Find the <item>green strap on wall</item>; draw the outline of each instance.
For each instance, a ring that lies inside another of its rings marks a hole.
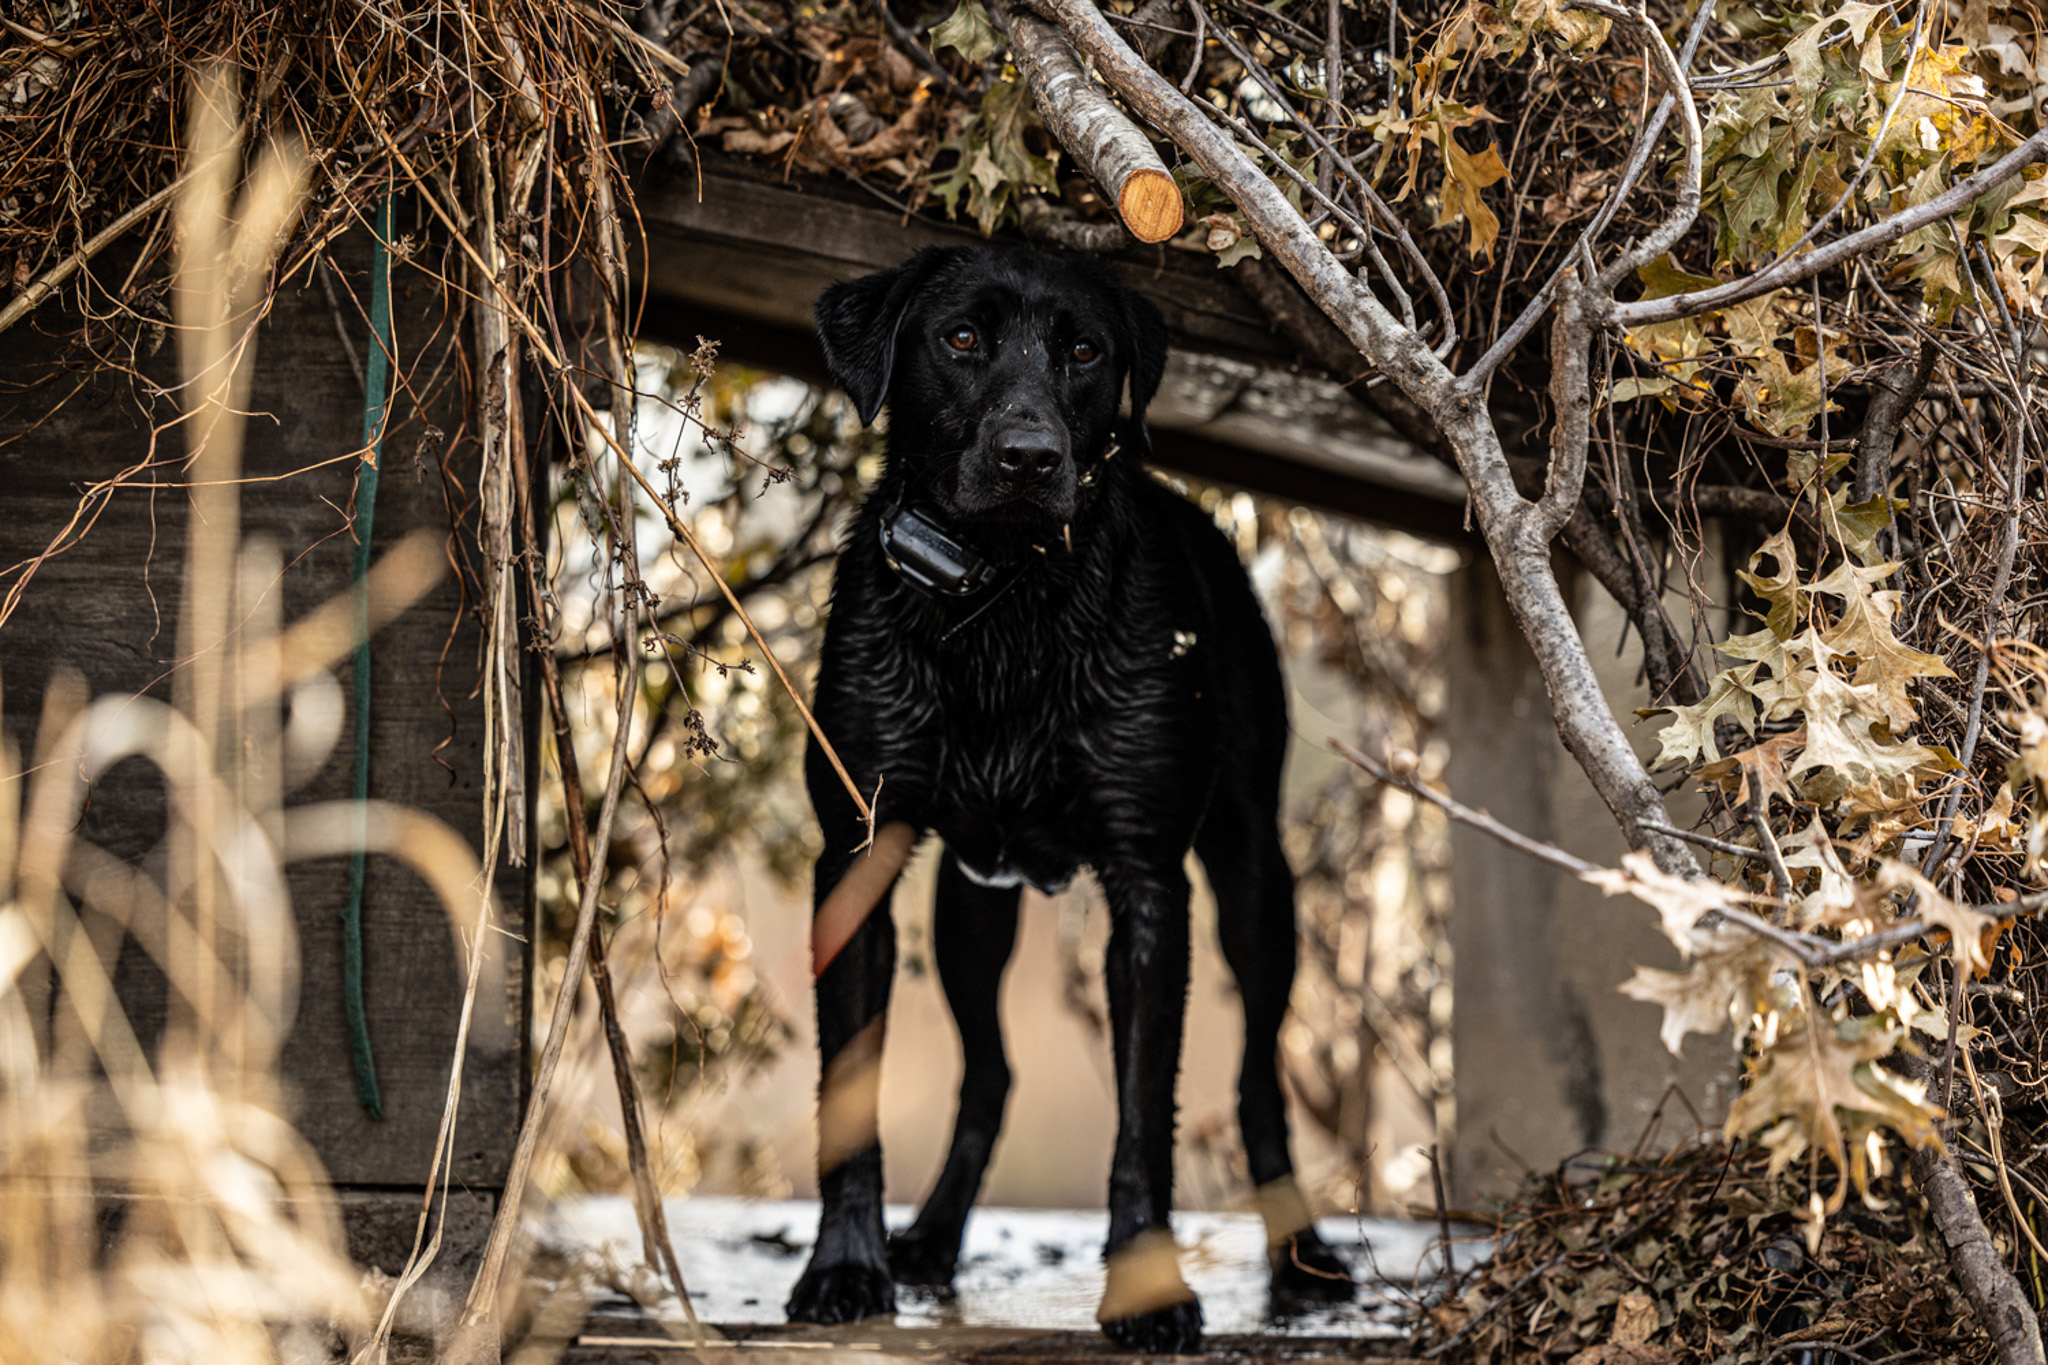
[[[370,750],[370,657],[367,583],[381,447],[386,422],[389,357],[392,347],[389,244],[393,230],[393,196],[388,190],[379,204],[374,236],[371,288],[371,335],[367,358],[363,442],[367,457],[359,469],[355,509],[355,546],[352,579],[355,643],[353,663],[354,747],[353,789],[355,829],[349,868],[348,899],[343,912],[343,987],[349,1046],[358,1100],[372,1118],[382,1119],[383,1110],[364,1001],[364,965],[362,919],[367,834],[365,802],[368,798]]]

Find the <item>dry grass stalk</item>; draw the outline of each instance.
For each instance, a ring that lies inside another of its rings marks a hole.
[[[157,1360],[225,1365],[325,1358],[336,1338],[368,1327],[367,1307],[343,1248],[338,1210],[317,1159],[286,1118],[276,1059],[296,1007],[297,947],[284,865],[344,851],[355,838],[348,802],[287,809],[285,795],[318,769],[338,732],[339,699],[330,668],[353,644],[346,600],[279,630],[276,551],[239,538],[240,410],[251,366],[254,324],[281,237],[300,211],[305,161],[289,144],[268,145],[240,198],[234,82],[216,71],[192,97],[191,166],[177,207],[182,244],[176,294],[193,501],[175,705],[139,696],[90,697],[74,678],[50,686],[32,770],[0,743],[0,1220],[0,1358],[11,1362]],[[451,829],[419,813],[376,804],[366,815],[371,848],[406,860],[438,891],[471,955],[470,1001],[491,960],[490,903],[475,855]],[[171,813],[163,880],[75,837],[89,783],[128,756],[146,757],[164,774]],[[141,1044],[113,992],[110,964],[129,937],[162,969],[171,995],[166,1027],[153,1055]],[[436,557],[410,542],[388,556],[371,578],[372,619],[388,619],[432,584]],[[115,1200],[118,1232],[102,1237],[101,1205]]]

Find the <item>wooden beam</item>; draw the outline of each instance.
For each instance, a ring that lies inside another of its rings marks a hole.
[[[813,301],[827,285],[899,263],[918,247],[935,244],[982,245],[989,241],[973,230],[907,215],[852,185],[809,177],[769,178],[758,164],[706,157],[701,179],[651,172],[637,190],[637,205],[647,241],[640,281],[652,300],[674,299],[808,329]],[[1177,346],[1285,365],[1293,354],[1272,332],[1262,312],[1207,256],[1154,245],[1118,254],[1132,282],[1162,308]],[[998,238],[1021,246],[1022,238]]]
[[[1208,254],[1161,247],[1135,247],[1116,256],[1134,286],[1160,306],[1177,352],[1152,413],[1156,462],[1189,475],[1320,506],[1433,537],[1463,538],[1463,484],[1449,468],[1405,443],[1334,382],[1300,371],[1291,348],[1273,333],[1261,309]],[[707,156],[699,178],[651,174],[638,191],[645,246],[636,274],[645,294],[644,335],[688,348],[699,336],[720,340],[727,358],[822,383],[829,380],[811,328],[811,304],[828,285],[895,264],[925,244],[985,244],[974,231],[907,214],[847,182],[780,176],[762,165]]]

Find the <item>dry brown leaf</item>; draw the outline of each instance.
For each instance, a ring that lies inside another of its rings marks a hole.
[[[1712,1036],[1767,1006],[1770,979],[1777,970],[1795,965],[1788,953],[1740,928],[1725,927],[1711,933],[1715,946],[1702,950],[1686,972],[1672,972],[1641,966],[1618,988],[1625,996],[1664,1008],[1660,1039],[1673,1055],[1682,1055],[1682,1041],[1691,1032]],[[1709,937],[1702,931],[1695,931],[1695,939]]]
[[[1819,875],[1815,888],[1794,898],[1794,926],[1806,930],[1829,926],[1863,932],[1870,923],[1858,909],[1855,884],[1834,849],[1833,841],[1816,812],[1807,827],[1782,841],[1783,862],[1788,871],[1815,870]]]
[[[1662,872],[1645,852],[1634,851],[1623,857],[1623,870],[1598,869],[1579,874],[1583,880],[1601,888],[1607,895],[1631,894],[1658,910],[1660,930],[1687,956],[1713,947],[1696,936],[1693,928],[1703,914],[1732,906],[1749,898],[1710,878],[1690,880]]]
[[[1779,1033],[1752,1068],[1747,1086],[1730,1107],[1725,1131],[1734,1138],[1762,1131],[1761,1141],[1770,1151],[1773,1175],[1811,1148],[1816,1148],[1846,1175],[1825,1207],[1831,1212],[1841,1206],[1850,1180],[1866,1195],[1874,1158],[1882,1155],[1870,1140],[1881,1128],[1890,1128],[1914,1146],[1937,1141],[1936,1110],[1925,1102],[1923,1087],[1874,1065],[1894,1050],[1903,1031],[1861,1020],[1847,1022],[1852,1036],[1844,1038],[1834,1023],[1786,1015]]]
[[[1846,562],[1802,592],[1834,596],[1843,604],[1836,624],[1825,633],[1826,642],[1838,654],[1856,658],[1855,683],[1873,688],[1892,732],[1901,733],[1917,719],[1917,710],[1907,690],[1914,679],[1922,677],[1954,677],[1952,670],[1937,656],[1912,649],[1899,640],[1891,627],[1903,595],[1898,590],[1876,588],[1900,566],[1886,562],[1867,568]]]
[[[1985,931],[1996,927],[1998,921],[1951,900],[1938,891],[1931,881],[1909,866],[1887,858],[1881,864],[1867,899],[1888,901],[1893,892],[1918,896],[1910,913],[1924,920],[1931,928],[1948,932],[1952,958],[1959,968],[1981,977],[1987,972],[1991,961]],[[1995,943],[1995,932],[1989,941]]]
[[[1617,1304],[1615,1322],[1610,1341],[1612,1345],[1627,1348],[1639,1347],[1647,1344],[1658,1328],[1659,1316],[1656,1304],[1648,1294],[1638,1290],[1623,1296]]]

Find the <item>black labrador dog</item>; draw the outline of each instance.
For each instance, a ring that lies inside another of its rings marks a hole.
[[[928,247],[900,266],[828,289],[815,312],[829,367],[868,422],[890,403],[886,468],[841,546],[815,699],[816,716],[861,792],[877,792],[876,829],[896,821],[944,840],[933,925],[935,965],[962,1039],[965,1067],[949,1158],[912,1228],[884,1243],[881,1152],[869,1125],[852,1143],[821,1137],[822,1228],[787,1308],[791,1319],[839,1323],[893,1310],[895,1284],[946,1285],[1001,1122],[1010,1080],[998,1019],[998,986],[1014,945],[1022,886],[1055,892],[1089,866],[1106,896],[1112,926],[1106,968],[1120,1124],[1112,1163],[1104,1331],[1124,1348],[1177,1353],[1199,1343],[1201,1315],[1170,1254],[1175,1107],[1191,947],[1184,854],[1195,849],[1216,892],[1223,949],[1241,991],[1246,1019],[1238,1117],[1267,1224],[1276,1298],[1348,1295],[1344,1267],[1312,1229],[1293,1179],[1276,1046],[1297,963],[1293,883],[1276,830],[1287,717],[1274,640],[1233,548],[1204,513],[1145,473],[1146,409],[1162,378],[1169,338],[1159,311],[1103,264],[1016,250]],[[896,957],[887,894],[820,971],[815,990],[828,1128],[835,1078],[858,1056],[876,1061]],[[867,828],[828,757],[812,744],[806,777],[825,843],[814,874],[818,905],[857,865]]]

